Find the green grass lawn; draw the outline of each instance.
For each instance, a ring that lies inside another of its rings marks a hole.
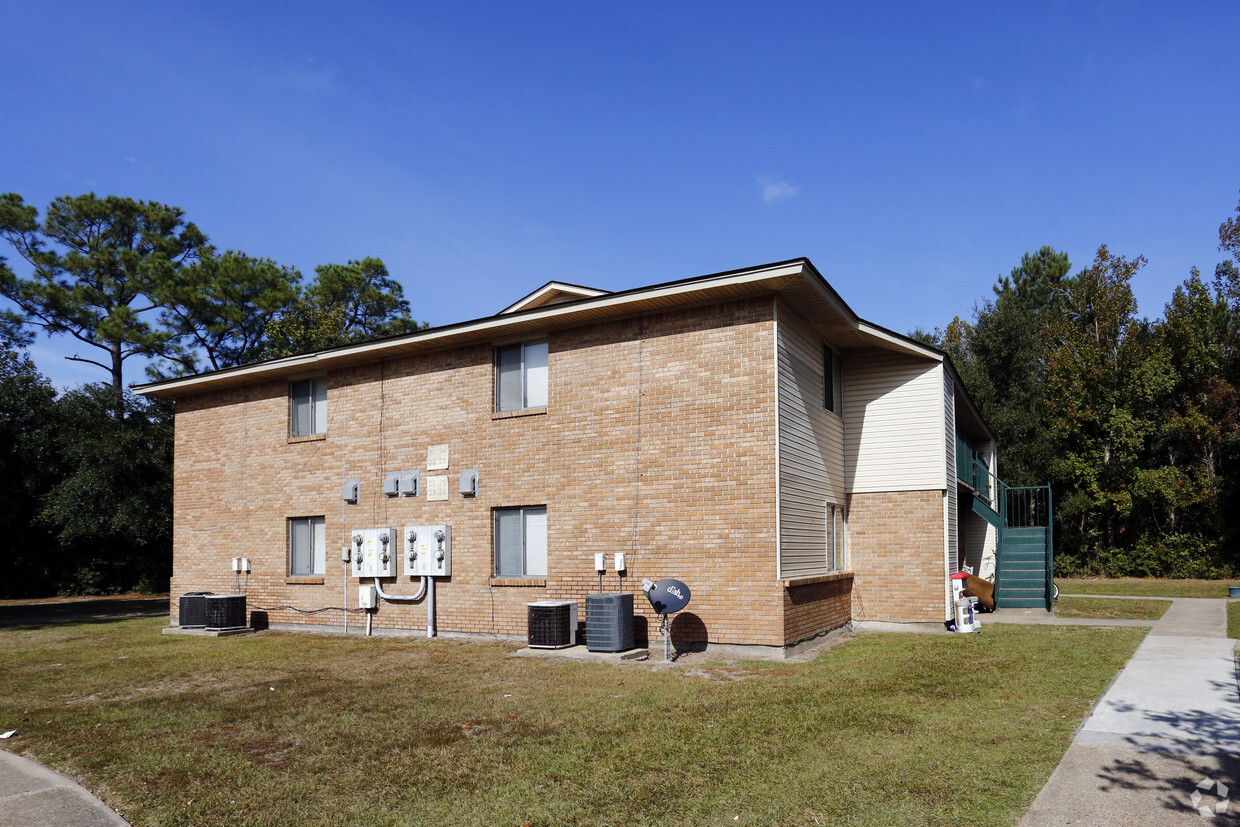
[[[1227,636],[1232,639],[1240,640],[1240,600],[1235,600],[1228,603],[1228,617]]]
[[[0,615],[0,730],[18,730],[4,745],[77,778],[137,825],[437,824],[720,824],[997,825],[1017,822],[1066,749],[1075,728],[1146,632],[1131,628],[988,626],[982,635],[863,634],[835,646],[810,663],[721,663],[619,666],[510,656],[515,646],[443,640],[351,638],[275,633],[221,640],[159,634],[167,616],[84,622],[57,616]]]
[[[1240,580],[1186,580],[1151,578],[1055,578],[1062,594],[1129,595],[1133,596],[1174,597],[1227,598],[1229,586],[1240,586]]]
[[[1172,604],[1170,600],[1138,599],[1117,599],[1062,595],[1055,603],[1055,616],[1070,618],[1127,619],[1145,620],[1158,620]]]

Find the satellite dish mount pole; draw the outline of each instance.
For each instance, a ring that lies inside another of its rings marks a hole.
[[[661,629],[664,640],[664,663],[671,662],[670,655],[670,629],[669,616],[666,612],[661,615]]]

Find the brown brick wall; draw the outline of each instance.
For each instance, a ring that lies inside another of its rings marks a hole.
[[[357,606],[357,578],[347,576],[339,553],[354,528],[446,523],[452,526],[452,576],[436,583],[437,627],[446,632],[525,634],[527,601],[576,598],[584,618],[584,595],[598,589],[592,555],[608,553],[607,592],[618,589],[610,554],[626,551],[629,566],[622,588],[635,593],[638,612],[649,615],[639,581],[674,576],[688,582],[694,596],[677,627],[712,642],[781,646],[810,635],[848,611],[834,584],[793,593],[778,584],[775,568],[775,442],[772,301],[757,299],[660,313],[549,333],[550,402],[544,411],[521,416],[494,415],[491,342],[331,371],[326,439],[288,443],[287,381],[266,382],[184,398],[177,405],[173,602],[188,590],[233,591],[232,556],[252,558],[248,606]],[[523,587],[492,582],[492,509],[543,504],[548,512],[549,574]],[[287,518],[319,515],[326,519],[327,565],[323,584],[287,584]],[[428,503],[426,448],[439,443],[450,446],[449,502]],[[383,603],[374,618],[376,628],[424,629],[425,606]],[[419,498],[386,498],[380,489],[384,471],[420,468],[423,489]],[[340,611],[305,616],[278,608],[268,612],[271,622],[341,625]],[[471,500],[457,493],[460,471],[479,469],[479,495]],[[346,477],[362,478],[360,503],[344,504],[339,489]],[[402,575],[385,590],[412,593],[417,585]]]
[[[944,491],[925,491],[850,494],[848,534],[850,566],[854,573],[852,609],[854,619],[902,622],[942,622],[947,616],[945,592],[946,574],[945,561]]]
[[[789,645],[844,625],[852,619],[851,599],[852,595],[852,577],[841,575],[831,580],[791,586],[784,590],[785,638]]]

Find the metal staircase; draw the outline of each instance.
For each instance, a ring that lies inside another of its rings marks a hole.
[[[991,475],[985,464],[974,458],[965,466],[970,477],[961,477],[974,491],[972,509],[997,528],[998,542],[996,557],[995,593],[996,606],[1003,608],[1044,608],[1049,612],[1053,607],[1053,515],[1050,485],[1013,487]],[[988,496],[993,489],[999,510],[995,510]]]

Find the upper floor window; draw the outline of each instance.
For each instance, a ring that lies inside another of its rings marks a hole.
[[[548,397],[548,342],[540,341],[497,347],[495,354],[495,373],[496,411],[501,412],[546,406]]]
[[[289,386],[290,404],[290,420],[289,433],[291,437],[300,437],[325,434],[327,426],[327,381],[325,377],[292,381]]]
[[[842,393],[842,367],[840,355],[824,343],[823,348],[824,400],[824,408],[842,416],[843,412]]]

